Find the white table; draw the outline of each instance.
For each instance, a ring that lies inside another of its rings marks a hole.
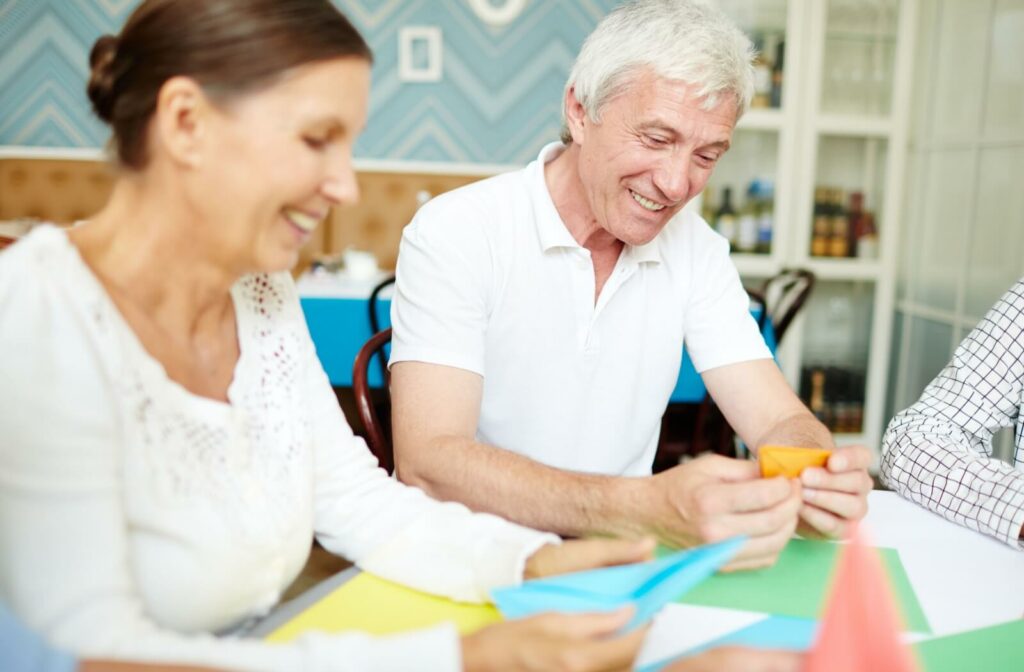
[[[996,624],[1024,616],[1024,553],[981,534],[955,524],[891,492],[871,492],[865,527],[873,544],[897,549],[935,635],[946,635]]]
[[[869,513],[863,525],[870,544],[897,549],[912,586],[936,637],[998,624],[1024,616],[1024,553],[948,521],[890,492],[874,490],[869,497]],[[658,616],[637,662],[639,667],[677,655],[765,617],[756,613],[672,603]],[[248,634],[255,636],[265,636],[357,574],[355,567],[323,582],[289,603],[281,606]]]
[[[985,536],[947,521],[941,517],[888,491],[873,491],[869,496],[869,513],[862,526],[869,544],[897,549],[911,584],[933,631],[930,637],[942,636],[998,624],[1024,616],[1024,553]],[[719,638],[764,618],[764,614],[672,603],[657,617],[637,662],[639,667],[670,658]],[[915,635],[906,639],[914,641],[927,638]]]

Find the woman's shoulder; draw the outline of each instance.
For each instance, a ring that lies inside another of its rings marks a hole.
[[[18,276],[23,280],[27,276],[45,275],[49,269],[58,269],[62,257],[66,256],[71,245],[64,230],[52,224],[43,224],[35,227],[25,236],[0,252],[0,277],[16,280]]]
[[[8,421],[18,417],[38,423],[43,416],[53,420],[66,410],[75,416],[76,422],[88,415],[105,415],[113,353],[116,348],[116,331],[110,320],[103,319],[100,297],[81,267],[81,260],[63,230],[47,226],[38,228],[0,254],[0,380],[11,384],[0,384],[0,408],[5,408]],[[31,433],[32,427],[25,426],[25,432]]]
[[[26,236],[0,253],[0,319],[7,325],[27,320],[44,313],[80,305],[89,288],[80,276],[81,261],[63,229],[50,225],[43,225],[37,227]]]

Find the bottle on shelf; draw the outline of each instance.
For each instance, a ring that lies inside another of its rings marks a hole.
[[[738,218],[736,250],[744,253],[752,253],[756,250],[758,239],[758,189],[756,181],[752,181],[748,187],[746,200]]]
[[[830,201],[830,191],[827,187],[819,187],[815,188],[814,201],[814,209],[811,246],[811,255],[818,257],[827,256],[829,251],[829,241],[831,232]]]
[[[852,373],[850,385],[850,400],[851,404],[850,427],[850,433],[859,433],[863,431],[864,398],[865,398],[866,382],[866,370],[860,370]]]
[[[850,194],[850,199],[847,214],[848,224],[847,228],[848,246],[848,256],[854,257],[859,256],[858,247],[858,232],[863,226],[864,208],[863,210],[864,197],[863,193],[859,191],[855,191]]]
[[[831,419],[825,400],[826,372],[821,368],[813,368],[810,373],[810,390],[808,406],[813,415],[829,428],[832,424]]]
[[[774,108],[780,108],[782,104],[783,74],[784,67],[785,39],[780,39],[775,47],[775,57],[772,70],[771,88],[770,95],[770,106]]]
[[[828,250],[829,257],[849,257],[849,229],[847,215],[843,203],[844,194],[842,189],[832,189],[830,204],[830,228]]]
[[[866,375],[864,369],[854,366],[838,366],[834,364],[813,364],[801,368],[800,395],[811,411],[826,427],[829,431],[839,433],[859,433],[863,431],[864,387]]]
[[[737,219],[736,212],[731,201],[732,188],[726,186],[723,190],[722,202],[715,216],[715,227],[719,234],[726,238],[730,243],[730,247],[735,249],[737,242]]]
[[[759,202],[756,252],[762,254],[770,254],[771,250],[774,224],[774,184],[769,180],[759,180]]]
[[[865,259],[877,259],[879,250],[878,234],[875,225],[874,215],[869,211],[865,211],[862,215],[859,229],[855,233],[857,240],[857,257]]]
[[[701,212],[702,217],[708,225],[714,227],[716,219],[716,206],[712,198],[712,189],[709,187],[704,190],[702,195]]]
[[[753,62],[754,74],[754,93],[751,103],[751,108],[767,108],[771,106],[772,81],[773,75],[769,59],[772,55],[766,52],[765,35],[755,35],[754,46],[756,54]]]

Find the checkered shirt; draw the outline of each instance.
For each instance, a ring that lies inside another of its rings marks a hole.
[[[916,403],[892,419],[883,439],[881,473],[884,482],[903,496],[945,516],[949,520],[997,538],[1014,547],[1024,549],[1021,535],[1024,524],[1024,277],[1003,296],[957,348],[951,361],[929,385]],[[1014,426],[1014,466],[992,457],[992,439],[997,430]]]

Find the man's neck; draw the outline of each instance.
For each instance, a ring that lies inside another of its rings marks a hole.
[[[625,245],[597,223],[579,174],[579,147],[575,144],[570,144],[561,154],[544,166],[545,182],[556,209],[568,231],[579,244],[590,251],[592,256],[605,258],[610,257],[617,258]]]
[[[599,224],[593,214],[578,171],[579,150],[577,145],[571,144],[557,157],[545,165],[545,181],[555,207],[568,231],[579,244],[590,252],[595,276],[595,290],[594,299],[595,305],[604,286],[610,277],[624,248],[624,243],[616,238]]]

